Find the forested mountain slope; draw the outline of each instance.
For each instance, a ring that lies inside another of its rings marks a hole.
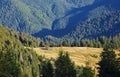
[[[46,38],[52,37],[50,38],[69,39],[67,38],[74,40],[78,39],[91,38],[95,38],[101,36],[112,36],[118,34],[120,31],[119,32],[120,16],[120,5],[119,7],[120,1],[118,0],[86,0],[88,1],[84,0],[1,0],[0,3],[0,23],[11,28],[15,29],[16,31],[25,32],[28,34],[32,34],[34,36],[44,38],[48,37]]]
[[[38,57],[34,51],[30,49],[25,48],[21,41],[19,40],[18,35],[18,34],[14,32],[14,31],[4,27],[0,26],[0,77],[35,77],[39,76],[39,70],[38,61]]]
[[[26,32],[31,34],[32,33],[38,32],[39,31],[44,28],[51,29],[52,27],[52,25],[53,21],[61,17],[66,15],[66,13],[74,7],[81,7],[87,5],[92,4],[94,0],[87,0],[90,2],[85,2],[84,4],[84,1],[79,2],[76,0],[77,1],[71,3],[71,1],[67,0],[56,0],[58,1],[54,0],[1,0],[0,3],[0,23],[4,25],[11,27],[9,28],[13,28],[17,31],[21,31]],[[77,6],[75,3],[78,2]]]
[[[81,8],[74,8],[72,12],[66,16],[63,17],[58,20],[55,21],[54,23],[55,23],[52,28],[54,29],[52,30],[44,30],[37,33],[34,35],[40,37],[46,36],[48,37],[46,38],[52,39],[55,37],[64,39],[74,40],[78,40],[86,38],[93,38],[91,39],[102,36],[110,37],[108,36],[113,36],[117,35],[120,31],[119,29],[120,29],[119,27],[120,23],[120,9],[119,5],[120,1],[114,0],[116,1],[108,0],[104,0],[98,1],[96,0],[93,4],[85,6]],[[53,37],[49,36],[47,35],[50,35],[55,36]],[[64,24],[62,23],[67,22]]]
[[[83,74],[84,72],[84,68],[88,68],[89,67],[84,67],[78,68],[70,58],[68,53],[66,52],[61,51],[59,54],[58,58],[50,58],[52,59],[45,58],[45,56],[40,55],[38,56],[32,49],[32,47],[25,47],[25,46],[21,40],[18,37],[19,34],[14,32],[13,30],[0,26],[0,77],[43,77],[56,77],[60,76],[61,77],[66,76],[73,77],[73,73],[74,73],[74,77],[82,76],[81,73]],[[63,64],[65,66],[64,69],[62,69],[56,73],[55,71],[60,68],[63,68]],[[90,66],[89,70],[91,74],[92,70],[93,71]],[[65,73],[66,74],[60,72],[63,71],[66,70]],[[46,50],[46,48],[41,48],[42,50]],[[95,75],[93,72],[92,75]],[[56,65],[60,65],[59,67]],[[73,71],[72,73],[71,75],[71,71]],[[28,38],[27,35],[26,37]],[[78,71],[80,72],[77,72]],[[77,75],[79,76],[76,76]]]

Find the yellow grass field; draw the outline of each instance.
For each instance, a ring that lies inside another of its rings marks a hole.
[[[55,60],[58,56],[59,51],[62,50],[69,53],[70,57],[72,60],[73,61],[74,61],[76,65],[82,66],[86,66],[86,64],[94,67],[95,65],[96,67],[96,62],[97,64],[100,59],[100,53],[104,50],[101,48],[96,48],[82,47],[50,47],[48,48],[33,48],[33,50],[35,50],[38,55],[41,55],[46,57],[47,58],[55,58]]]

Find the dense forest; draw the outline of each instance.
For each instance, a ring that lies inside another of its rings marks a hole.
[[[82,1],[75,0],[75,2],[71,3],[71,1],[67,0],[43,0],[45,1],[41,0],[1,0],[0,3],[0,11],[1,9],[0,16],[0,24],[5,25],[3,26],[8,26],[8,27],[13,29],[17,31],[24,32],[29,33],[27,34],[32,34],[39,31],[43,29],[51,29],[52,27],[53,22],[61,17],[62,17],[68,13],[70,9],[71,11],[72,9],[73,8],[82,7],[93,3],[95,1],[93,0],[87,0],[87,2],[83,1]],[[76,6],[77,1],[78,3]],[[12,22],[9,22],[10,21]]]
[[[19,39],[18,33],[16,33],[12,30],[7,28],[5,28],[1,26],[0,27],[0,77],[34,77],[32,76],[37,77],[33,75],[35,75],[39,74],[39,68],[37,62],[38,64],[37,58],[38,58],[36,53],[33,52],[33,50],[25,48],[24,47],[24,46]]]

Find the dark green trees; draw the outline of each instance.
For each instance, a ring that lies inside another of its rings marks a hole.
[[[66,52],[67,53],[63,53],[62,50],[59,54],[59,56],[55,62],[56,69],[55,70],[55,77],[76,77],[76,71],[74,65],[74,64],[71,60],[68,53]]]
[[[20,72],[21,74],[19,64],[17,62],[15,58],[16,56],[11,52],[10,51],[6,53],[0,51],[0,77],[20,77]]]
[[[100,65],[99,70],[99,77],[120,77],[119,74],[120,73],[118,68],[117,68],[119,64],[119,62],[117,61],[115,52],[111,49],[104,49],[104,52],[102,52],[101,57],[101,61],[99,63],[99,67]]]
[[[53,74],[54,70],[53,67],[50,61],[51,60],[47,60],[45,61],[42,62],[42,67],[41,74],[42,72],[42,77],[53,77],[55,75]]]
[[[116,64],[117,68],[117,76],[119,76],[120,77],[120,55],[119,53],[119,58],[117,60],[117,66]]]
[[[93,70],[89,67],[83,67],[83,72],[81,76],[82,77],[94,77],[95,75],[95,71]]]
[[[77,75],[76,73],[77,76],[75,77],[96,77],[95,74],[95,70],[88,66],[84,67],[78,67],[80,66],[76,67]]]

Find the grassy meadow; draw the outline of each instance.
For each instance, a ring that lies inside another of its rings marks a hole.
[[[46,48],[42,47],[44,48],[33,48],[33,50],[35,50],[38,55],[41,55],[46,57],[47,58],[54,58],[54,59],[58,57],[59,50],[60,52],[61,50],[69,53],[70,57],[72,60],[73,61],[74,61],[76,65],[83,66],[89,65],[93,67],[97,65],[96,62],[97,64],[100,59],[100,53],[104,50],[101,48],[96,48],[82,47],[52,47]]]

